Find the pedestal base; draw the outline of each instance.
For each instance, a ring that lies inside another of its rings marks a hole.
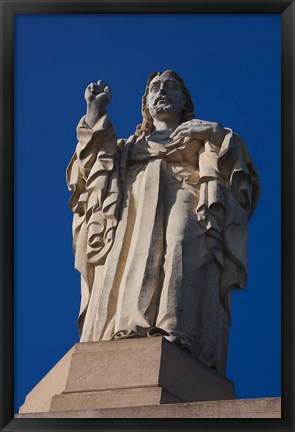
[[[109,408],[132,407],[188,402],[227,400],[235,399],[234,387],[232,382],[193,358],[184,350],[161,337],[138,338],[115,341],[77,343],[27,396],[25,402],[20,409],[20,413],[33,413],[84,410],[93,410]]]
[[[55,411],[50,411],[42,413],[31,413],[17,414],[15,418],[106,418],[110,419],[119,418],[158,418],[162,419],[171,418],[244,418],[281,418],[281,398],[258,398],[256,399],[247,399],[224,401],[215,401],[169,404],[154,405],[119,408],[110,408],[91,410]]]

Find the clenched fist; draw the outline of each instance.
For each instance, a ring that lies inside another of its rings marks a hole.
[[[97,121],[102,117],[106,110],[106,106],[110,101],[112,97],[111,91],[107,85],[100,80],[96,83],[92,83],[88,85],[85,91],[85,99],[87,104],[86,121],[87,125],[92,128]]]

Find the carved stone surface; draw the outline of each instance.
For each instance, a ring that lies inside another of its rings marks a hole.
[[[169,418],[264,418],[281,418],[281,398],[258,398],[256,399],[247,399],[224,401],[216,401],[188,403],[181,403],[161,405],[151,405],[132,407],[106,409],[63,411],[50,411],[43,413],[37,413],[17,414],[16,418],[111,418],[158,418],[162,419]]]
[[[74,213],[73,228],[73,240],[75,255],[75,267],[81,274],[82,299],[79,320],[81,342],[115,340],[123,338],[162,335],[183,346],[204,364],[225,375],[230,315],[230,291],[245,287],[247,272],[247,225],[257,203],[259,186],[257,173],[242,139],[230,129],[215,123],[196,119],[193,112],[194,107],[189,93],[180,77],[175,72],[153,73],[149,78],[142,101],[143,122],[128,139],[117,140],[116,134],[105,108],[111,97],[110,88],[101,82],[91,84],[86,90],[87,112],[77,126],[78,145],[67,170],[67,182],[72,194],[70,206]]]
[[[151,405],[194,401],[234,399],[235,395],[233,383],[215,371],[194,358],[180,347],[161,337],[125,339],[119,341],[89,342],[76,344],[27,396],[25,402],[20,409],[20,413],[27,413],[53,411],[67,411],[112,408]]]

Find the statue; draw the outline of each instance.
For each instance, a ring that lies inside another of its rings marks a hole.
[[[245,287],[247,272],[247,225],[258,201],[259,183],[254,165],[241,138],[231,130],[216,123],[196,119],[190,94],[181,78],[173,71],[155,72],[149,77],[142,100],[142,122],[128,139],[118,139],[105,107],[111,99],[111,90],[101,81],[90,84],[86,90],[87,112],[77,126],[78,145],[67,169],[67,184],[72,193],[70,206],[74,214],[73,225],[73,244],[75,256],[75,267],[81,274],[81,305],[79,317],[79,329],[81,341],[101,341],[131,337],[150,337],[160,335],[188,350],[193,356],[220,373],[225,375],[230,315],[230,291]]]

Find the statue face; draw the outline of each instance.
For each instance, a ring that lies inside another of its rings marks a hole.
[[[185,102],[184,97],[182,90],[178,81],[171,76],[164,74],[165,75],[160,75],[153,78],[149,85],[149,91],[147,97],[147,104],[150,114],[152,118],[164,119],[168,117],[179,117],[184,107]]]

